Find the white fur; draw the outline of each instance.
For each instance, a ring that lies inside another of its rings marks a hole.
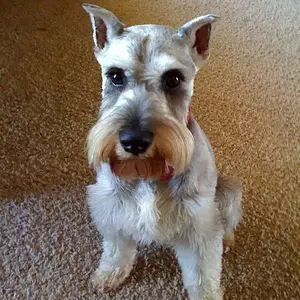
[[[183,274],[184,283],[190,294],[190,299],[221,299],[220,280],[223,230],[218,222],[219,213],[214,200],[214,191],[209,192],[210,196],[202,197],[198,199],[186,199],[182,202],[170,201],[162,195],[156,198],[150,185],[144,182],[140,182],[134,197],[122,198],[115,191],[116,183],[113,176],[107,176],[111,172],[108,165],[103,164],[97,178],[97,183],[88,187],[88,198],[90,210],[96,226],[104,238],[104,251],[98,269],[91,280],[98,286],[105,286],[109,281],[109,287],[113,287],[121,282],[128,276],[135,258],[135,242],[149,245],[153,242],[170,245],[175,248]]]
[[[98,61],[101,65],[104,70],[108,67],[113,66],[126,70],[132,70],[133,65],[137,68],[141,64],[138,60],[134,53],[129,51],[132,46],[131,42],[127,40],[112,40],[109,47],[109,51],[108,52],[105,48],[101,53],[95,55]],[[122,49],[122,51],[119,50]]]
[[[154,74],[157,79],[160,75],[166,71],[170,69],[183,69],[187,68],[183,65],[174,57],[165,53],[160,53],[160,54],[151,58],[151,62],[150,63],[147,67],[147,71]]]

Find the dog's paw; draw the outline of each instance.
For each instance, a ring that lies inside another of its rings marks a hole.
[[[93,274],[91,278],[91,283],[94,288],[103,292],[106,292],[110,290],[115,289],[120,286],[129,275],[132,269],[132,265],[125,265],[125,266],[113,268],[113,267],[102,269],[101,268],[96,270]]]
[[[235,238],[233,233],[229,235],[225,235],[223,241],[223,250],[224,248],[223,253],[225,254],[230,251],[230,249],[234,246],[235,242]]]

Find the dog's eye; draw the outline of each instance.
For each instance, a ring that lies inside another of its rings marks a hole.
[[[124,85],[125,81],[125,75],[123,70],[122,69],[114,68],[108,71],[106,75],[110,79],[113,84],[117,86],[121,86]]]
[[[168,89],[172,89],[176,88],[184,81],[184,77],[181,71],[174,69],[175,70],[170,70],[166,72],[162,75],[162,81],[164,88]]]

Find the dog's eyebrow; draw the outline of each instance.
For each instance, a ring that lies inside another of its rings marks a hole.
[[[179,61],[174,57],[165,53],[161,53],[161,54],[153,56],[150,60],[147,66],[147,71],[154,72],[161,74],[168,70],[173,69],[185,70],[187,67],[185,66]]]
[[[123,45],[120,45],[116,43],[112,43],[110,47],[109,46],[109,51],[106,52],[102,60],[102,65],[104,69],[108,69],[112,66],[125,70],[134,70],[141,67],[141,63],[138,59],[134,52],[130,50],[132,46],[130,42],[126,41],[122,41]]]
[[[159,82],[161,77],[165,72],[176,69],[180,71],[187,80],[191,78],[189,69],[179,61],[175,58],[165,53],[163,53],[158,56],[152,58],[149,62],[144,71],[142,76],[142,80],[144,80],[148,81],[153,84],[159,80]]]
[[[106,58],[106,62],[102,64],[102,66],[104,70],[108,70],[112,68],[112,67],[130,71],[134,71],[135,70],[140,66],[140,62],[129,54],[130,53],[124,52],[122,53],[113,55],[108,58]]]

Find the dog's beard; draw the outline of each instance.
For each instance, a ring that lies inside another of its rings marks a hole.
[[[133,158],[122,160],[116,157],[110,159],[110,163],[112,172],[116,175],[127,180],[134,180],[140,178],[144,180],[154,179],[158,179],[166,173],[167,169],[166,161],[163,157],[155,156],[157,157],[152,157],[140,159],[138,158]]]
[[[90,164],[97,168],[103,162],[109,162],[113,173],[118,176],[126,180],[132,180],[140,178],[144,180],[155,179],[159,179],[166,174],[170,165],[174,170],[174,175],[182,173],[190,162],[194,147],[194,140],[192,135],[186,126],[186,124],[182,124],[172,117],[165,116],[164,118],[154,120],[154,139],[152,144],[150,153],[135,158],[124,151],[117,151],[120,147],[118,140],[118,133],[121,127],[118,127],[112,118],[108,118],[96,124],[90,132],[87,140],[88,156]]]

